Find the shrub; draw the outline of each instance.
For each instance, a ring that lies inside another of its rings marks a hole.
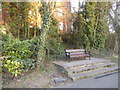
[[[47,55],[48,53],[51,57],[54,56],[58,56],[59,55],[60,56],[61,51],[63,51],[62,47],[61,43],[62,45],[62,41],[60,35],[57,31],[59,30],[58,26],[58,22],[55,20],[57,19],[51,18],[52,21],[48,32],[48,35],[46,43],[46,48],[48,51]],[[56,59],[58,59],[57,57]]]
[[[23,70],[24,66],[22,62],[19,62],[11,58],[8,58],[4,60],[3,67],[7,68],[8,71],[13,75],[17,76],[19,73],[20,75]]]
[[[21,41],[18,39],[14,39],[10,37],[10,39],[9,37],[7,41],[4,41],[3,46],[3,52],[5,56],[15,56],[16,58],[25,59],[31,56],[32,54],[32,52],[30,50],[30,45],[31,47],[30,42],[29,44],[27,40],[23,41]]]
[[[33,40],[26,40],[20,41],[19,39],[15,39],[9,34],[10,35],[6,35],[3,39],[3,49],[2,51],[4,52],[2,52],[4,56],[6,56],[5,60],[3,62],[3,67],[7,69],[11,74],[17,76],[19,74],[21,74],[21,72],[26,70],[35,68],[35,61],[33,57],[32,59],[32,57],[35,52],[37,47],[35,46],[38,44],[34,44],[34,45],[32,44],[36,42],[35,40],[37,39]]]
[[[38,37],[34,37],[36,38],[32,38],[32,39],[27,42],[29,42],[31,46],[30,45],[30,50],[32,53],[31,58],[37,59],[35,58],[37,58],[38,46]]]

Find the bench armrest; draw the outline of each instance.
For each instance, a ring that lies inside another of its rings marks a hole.
[[[90,55],[90,51],[85,51],[85,53]]]
[[[66,56],[70,56],[70,53],[71,52],[66,52]],[[68,53],[69,55],[67,55]]]

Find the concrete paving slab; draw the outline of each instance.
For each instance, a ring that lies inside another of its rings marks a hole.
[[[93,78],[95,77],[83,79],[82,80],[78,80],[76,81],[65,85],[53,87],[54,88],[118,88],[119,85],[117,84],[119,84],[118,81],[118,80],[120,77],[118,77],[118,73],[114,73],[116,74],[112,74],[98,79]]]
[[[82,79],[85,78],[89,77],[103,74],[116,71],[117,69],[118,71],[118,67],[116,65],[115,67],[105,68],[97,70],[95,70],[85,73],[79,73],[74,75],[70,75],[70,77],[74,80]]]
[[[68,78],[53,78],[54,82],[57,83],[65,82],[67,79]]]
[[[82,60],[68,62],[66,61],[59,61],[53,62],[59,66],[63,67],[63,68],[67,73],[68,76],[72,79],[73,79],[73,81],[81,79],[89,78],[92,77],[105,74],[108,74],[112,72],[118,71],[118,65],[115,63],[111,62],[111,60],[108,60],[96,58],[92,58],[91,60],[84,60],[80,61]]]
[[[85,64],[87,65],[88,64],[92,64],[106,62],[110,62],[110,60],[101,59],[97,58],[93,58],[90,60],[80,60],[68,62],[64,61],[54,61],[53,63],[61,66],[65,68],[67,68],[77,66],[81,66]]]
[[[96,65],[92,65],[87,67],[82,67],[75,69],[77,68],[73,69],[66,69],[66,71],[70,74],[74,73],[72,72],[76,73],[86,71],[91,70],[95,69],[93,70],[97,69],[109,66],[115,66],[117,64],[109,62],[108,63],[104,63],[100,64],[102,63]]]

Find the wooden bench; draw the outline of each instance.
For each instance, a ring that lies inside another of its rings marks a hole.
[[[72,59],[75,58],[82,58],[86,59],[86,57],[89,57],[89,61],[91,59],[90,56],[90,51],[86,51],[85,49],[65,49],[66,58]]]

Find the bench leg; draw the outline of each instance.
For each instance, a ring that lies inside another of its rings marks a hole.
[[[71,58],[70,57],[69,62],[71,62]]]
[[[85,60],[86,58],[86,56],[82,58]]]
[[[91,57],[89,55],[89,60],[91,60]]]

